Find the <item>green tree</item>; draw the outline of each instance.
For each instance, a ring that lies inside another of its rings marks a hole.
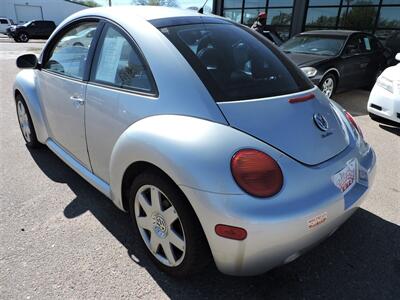
[[[282,12],[280,14],[273,17],[271,21],[271,24],[274,25],[290,25],[291,19],[291,14]]]
[[[375,20],[377,13],[377,9],[374,7],[353,7],[348,9],[340,16],[340,23],[339,23],[341,27],[346,27],[354,29],[363,30],[373,28]]]
[[[177,7],[178,6],[175,0],[132,0],[132,2],[131,3],[135,5],[147,5],[158,6],[162,6]]]

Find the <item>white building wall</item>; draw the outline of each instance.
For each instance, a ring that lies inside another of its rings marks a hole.
[[[68,16],[80,10],[88,8],[85,6],[62,0],[0,0],[0,17],[5,17],[13,19],[14,22],[19,23],[23,23],[40,17],[44,20],[53,20],[57,25]]]

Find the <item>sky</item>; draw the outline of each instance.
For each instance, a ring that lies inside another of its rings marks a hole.
[[[194,6],[198,7],[203,5],[205,1],[206,0],[175,0],[178,5],[183,8]],[[112,0],[113,5],[127,5],[131,4],[133,0]],[[102,5],[108,5],[108,0],[93,0],[96,2]],[[208,0],[207,5],[208,6],[212,6],[213,0]]]

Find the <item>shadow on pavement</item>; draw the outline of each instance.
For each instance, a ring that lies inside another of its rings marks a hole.
[[[367,107],[368,100],[370,92],[370,90],[364,89],[358,89],[354,90],[336,93],[332,98],[332,99],[341,105],[345,109],[350,112],[354,116],[362,116],[368,114]]]
[[[44,173],[53,181],[67,184],[77,196],[64,210],[65,217],[70,219],[78,217],[88,211],[93,214],[104,227],[127,249],[127,253],[132,259],[132,264],[136,263],[145,268],[167,295],[172,299],[183,298],[267,298],[265,297],[292,299],[306,298],[310,299],[323,298],[333,299],[346,298],[399,299],[400,291],[400,227],[381,218],[361,208],[329,239],[292,263],[275,269],[263,275],[254,277],[233,277],[222,275],[212,266],[194,277],[179,280],[167,276],[156,269],[146,254],[139,238],[134,236],[129,216],[115,207],[112,202],[91,186],[44,146],[42,149],[31,150],[32,157]],[[127,283],[135,278],[126,278]]]
[[[400,127],[399,125],[395,126],[391,126],[380,124],[379,123],[379,127],[385,130],[398,136],[400,136]]]

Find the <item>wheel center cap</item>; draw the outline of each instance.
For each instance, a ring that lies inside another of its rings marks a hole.
[[[167,224],[166,223],[164,218],[159,214],[153,214],[152,218],[153,224],[153,229],[156,234],[161,238],[165,238],[167,236],[168,232]]]

